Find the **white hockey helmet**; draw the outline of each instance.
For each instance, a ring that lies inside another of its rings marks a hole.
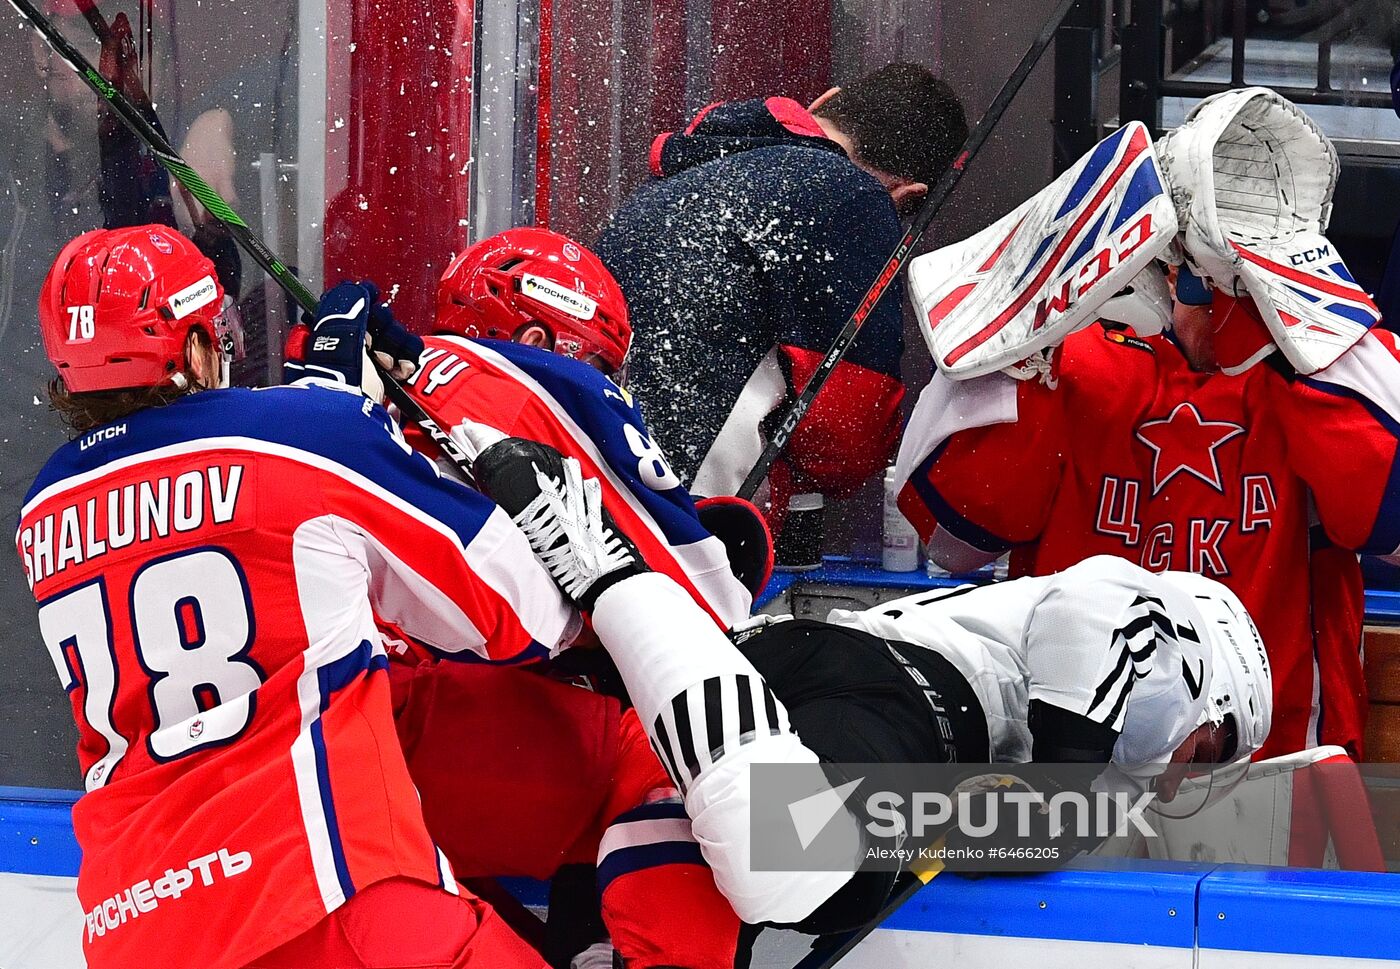
[[[1129,281],[1127,285],[1098,309],[1098,318],[1102,321],[1119,323],[1132,327],[1136,335],[1143,337],[1157,335],[1173,326],[1173,297],[1161,264],[1154,260]]]
[[[1205,624],[1202,634],[1208,641],[1212,658],[1212,668],[1206,708],[1200,722],[1222,723],[1228,715],[1234,720],[1237,743],[1230,761],[1247,761],[1264,743],[1270,731],[1272,716],[1272,677],[1270,663],[1263,643],[1247,611],[1234,593],[1218,582],[1193,573],[1167,572],[1161,577],[1193,597]]]

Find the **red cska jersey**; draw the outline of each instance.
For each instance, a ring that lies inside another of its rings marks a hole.
[[[376,612],[443,652],[479,661],[513,662],[548,654],[572,630],[573,616],[505,513],[413,454],[383,410],[355,394],[316,388],[205,391],[102,427],[59,449],[41,472],[22,509],[16,543],[38,605],[42,636],[73,706],[86,791],[73,810],[83,856],[78,882],[87,964],[95,969],[231,969],[242,966],[309,929],[360,889],[397,875],[457,890],[446,862],[429,837],[395,732]]]
[[[640,551],[651,569],[674,578],[724,630],[749,616],[751,595],[732,573],[724,545],[701,525],[691,498],[648,431],[632,396],[590,365],[537,348],[496,340],[472,340],[450,336],[429,336],[419,370],[403,385],[444,430],[468,421],[548,445],[580,461],[584,474],[600,480],[604,505]]]
[[[1286,376],[1265,362],[1235,377],[1194,372],[1170,336],[1142,339],[1093,327],[1072,335],[1058,351],[1053,380],[1019,382],[1001,373],[958,383],[936,372],[914,412],[899,455],[900,507],[938,559],[962,570],[1010,550],[1015,574],[1050,574],[1096,554],[1119,555],[1153,571],[1188,570],[1219,580],[1241,597],[1261,632],[1273,665],[1275,704],[1272,732],[1260,759],[1323,743],[1344,745],[1360,756],[1366,704],[1360,649],[1363,587],[1355,551],[1394,557],[1400,544],[1400,470],[1396,462],[1400,412],[1400,355],[1394,333],[1374,330],[1329,368],[1308,377]]]

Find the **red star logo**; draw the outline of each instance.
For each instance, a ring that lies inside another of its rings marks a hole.
[[[1154,451],[1153,474],[1153,494],[1158,493],[1179,471],[1190,474],[1224,494],[1215,453],[1219,445],[1245,432],[1242,426],[1229,422],[1204,420],[1195,406],[1189,403],[1181,403],[1174,408],[1167,418],[1142,423],[1136,437]]]

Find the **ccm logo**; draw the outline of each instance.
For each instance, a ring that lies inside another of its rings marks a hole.
[[[1332,259],[1330,245],[1326,245],[1294,254],[1289,256],[1290,263],[1295,267],[1310,263]]]
[[[1065,278],[1058,291],[1038,302],[1031,330],[1036,332],[1053,316],[1062,315],[1068,308],[1072,300],[1081,297],[1100,280],[1127,259],[1148,240],[1152,233],[1152,214],[1147,213],[1123,231],[1117,238],[1089,258],[1078,271],[1072,272]]]
[[[312,348],[313,352],[327,352],[334,351],[338,346],[341,338],[328,336],[315,337]]]

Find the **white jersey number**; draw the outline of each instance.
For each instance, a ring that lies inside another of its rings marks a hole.
[[[248,726],[254,711],[254,692],[263,682],[262,672],[247,658],[255,633],[247,582],[232,557],[221,549],[203,548],[157,560],[143,567],[132,581],[130,593],[130,626],[137,657],[147,674],[154,726],[147,743],[153,760],[166,761],[237,738]],[[81,683],[86,687],[83,714],[89,725],[108,742],[108,752],[89,769],[85,782],[88,791],[103,785],[128,748],[129,740],[115,727],[112,717],[118,682],[109,596],[100,578],[42,603],[39,610],[41,632],[65,689],[71,691]]]
[[[638,475],[644,484],[656,491],[665,491],[679,486],[681,482],[671,469],[661,448],[630,424],[624,424],[623,428],[625,437],[634,456],[638,459]]]
[[[78,687],[80,678],[86,686],[83,714],[85,721],[107,741],[107,752],[90,767],[85,777],[85,788],[90,791],[102,785],[128,749],[128,742],[113,726],[111,717],[116,688],[116,671],[110,615],[104,582],[98,578],[41,604],[38,615],[41,633],[65,690],[70,692]]]
[[[246,582],[231,558],[223,550],[203,549],[156,561],[144,567],[133,580],[131,595],[133,629],[137,655],[152,678],[150,690],[157,725],[149,740],[151,753],[159,760],[173,759],[200,748],[232,740],[245,729],[252,715],[252,693],[262,684],[262,675],[245,658],[253,639],[252,617]]]

